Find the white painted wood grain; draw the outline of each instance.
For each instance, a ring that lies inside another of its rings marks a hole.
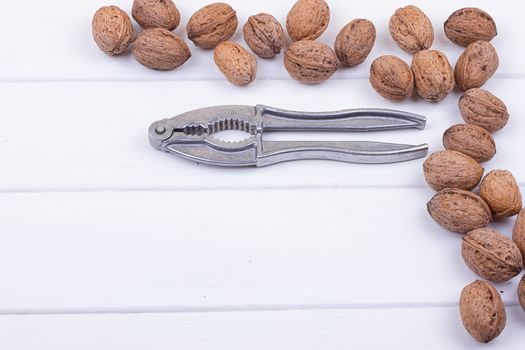
[[[291,81],[262,81],[259,85],[246,89],[225,89],[222,81],[202,82],[68,83],[16,84],[8,83],[0,84],[0,94],[4,97],[0,110],[0,156],[0,187],[1,191],[26,190],[81,190],[245,188],[271,188],[375,186],[407,186],[425,187],[422,171],[422,160],[406,163],[380,166],[347,164],[324,161],[305,161],[279,165],[258,169],[222,169],[193,163],[152,149],[147,139],[147,130],[151,122],[197,108],[216,104],[242,104],[253,105],[261,103],[283,108],[315,111],[362,107],[378,107],[402,109],[427,115],[428,125],[425,131],[415,130],[358,134],[354,133],[326,134],[309,133],[302,138],[322,139],[378,140],[413,144],[430,143],[431,151],[442,150],[441,138],[443,131],[453,124],[462,122],[457,105],[459,93],[455,93],[437,106],[419,100],[402,103],[391,103],[376,95],[365,80],[344,81],[333,80],[320,87],[305,87],[295,90],[295,83]],[[495,135],[499,153],[495,159],[486,165],[487,169],[509,167],[522,182],[525,177],[525,164],[519,150],[525,148],[525,139],[521,136],[525,121],[520,115],[524,99],[515,92],[525,90],[525,80],[502,79],[489,82],[487,87],[506,101],[512,116],[508,127]],[[271,138],[300,137],[292,134],[272,134]],[[290,91],[294,91],[294,98],[290,98]]]
[[[174,310],[275,307],[308,305],[355,306],[424,305],[428,304],[455,305],[461,288],[477,277],[464,266],[460,254],[461,236],[441,230],[428,216],[424,207],[432,192],[422,189],[285,190],[124,192],[1,194],[0,201],[0,309],[4,312],[55,310],[143,309],[168,307]],[[516,303],[517,280],[498,285],[506,302]],[[513,219],[497,226],[509,235]]]
[[[140,66],[129,54],[118,58],[107,57],[99,51],[91,37],[91,19],[95,11],[102,5],[115,4],[130,12],[132,0],[101,0],[85,1],[49,0],[44,2],[10,2],[8,14],[24,14],[24,22],[32,25],[21,25],[20,15],[7,15],[0,24],[0,32],[13,34],[2,36],[3,48],[0,52],[0,80],[30,80],[173,80],[216,79],[226,82],[214,65],[211,52],[198,49],[188,40],[193,56],[187,64],[173,72],[156,72]],[[524,46],[517,44],[518,38],[525,37],[525,30],[520,16],[512,13],[518,3],[510,0],[491,1],[487,0],[466,0],[459,3],[452,1],[433,1],[415,0],[410,3],[418,5],[429,15],[434,25],[436,36],[435,48],[445,51],[453,65],[463,48],[451,43],[443,34],[443,23],[451,13],[461,7],[476,6],[484,9],[493,15],[498,24],[499,36],[493,41],[500,54],[501,66],[498,77],[525,75],[525,69],[522,62],[525,51]],[[367,62],[354,69],[340,71],[335,75],[336,79],[368,76],[368,69],[372,59],[383,54],[396,54],[409,61],[411,57],[396,46],[390,37],[388,30],[388,20],[397,8],[406,4],[395,0],[375,1],[360,1],[330,0],[332,18],[328,30],[318,39],[332,45],[340,28],[354,18],[369,18],[376,24],[378,35],[377,43]],[[287,13],[294,1],[256,1],[230,0],[229,2],[238,12],[240,25],[233,39],[244,44],[241,27],[250,15],[263,11],[273,14],[284,24]],[[276,60],[259,60],[259,79],[290,79],[283,67],[281,54]],[[174,32],[185,37],[185,26],[192,13],[212,1],[206,0],[176,1],[182,13],[182,25]]]
[[[519,306],[507,308],[508,325],[500,337],[488,344],[476,343],[463,329],[456,307],[430,308],[359,309],[338,310],[263,312],[185,313],[177,314],[85,315],[23,316],[0,316],[0,340],[5,348],[12,350],[33,350],[47,348],[56,350],[83,349],[137,349],[154,348],[159,350],[176,348],[191,349],[348,349],[427,349],[431,350],[498,349],[523,349],[523,329],[525,325],[525,314]]]

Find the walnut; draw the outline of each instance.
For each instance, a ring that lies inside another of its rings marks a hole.
[[[134,33],[131,21],[127,13],[115,6],[107,6],[99,9],[95,14],[92,21],[92,31],[94,40],[100,49],[107,54],[112,55],[117,55],[122,53],[127,50],[133,39]]]
[[[166,29],[160,28],[150,28],[145,30],[138,35],[133,43],[133,54],[136,60],[143,65],[152,69],[164,71],[168,70],[172,70],[182,65],[191,57],[191,53],[187,45],[182,39]]]
[[[244,40],[254,53],[263,58],[272,58],[280,53],[285,44],[285,38],[284,31],[280,23],[271,15],[264,13],[260,13],[254,16],[250,16],[243,28],[243,32]]]
[[[298,0],[289,12],[287,16],[286,27],[289,35],[293,41],[308,40],[316,40],[326,29],[330,20],[330,8],[324,0]]]
[[[466,233],[478,228],[483,228],[489,225],[492,221],[492,215],[489,207],[483,199],[477,195],[468,191],[457,189],[444,189],[435,195],[427,205],[428,212],[437,223],[444,228],[454,232],[462,233]]]
[[[486,201],[495,217],[509,217],[517,215],[522,208],[522,197],[520,189],[512,173],[506,170],[493,170],[487,174],[480,184],[480,196]]]
[[[423,165],[424,173],[426,181],[434,190],[439,191],[448,188],[454,188],[466,190],[471,190],[479,184],[483,176],[484,170],[477,161],[466,155],[459,152],[446,150],[434,153],[427,158]]]
[[[478,40],[491,41],[497,34],[497,30],[496,25],[493,19],[489,14],[482,10],[477,8],[464,8],[454,12],[447,20],[444,24],[445,35],[452,41],[457,44],[465,47]]]
[[[132,11],[132,16],[144,29],[151,28],[164,28],[171,31],[177,28],[180,23],[180,13],[172,0],[134,0]]]
[[[497,70],[499,66],[499,60],[497,52],[489,42],[483,41],[476,41],[468,46],[461,55],[456,63],[455,72],[456,83],[460,89],[465,90],[474,88],[478,88],[485,84],[494,74]]]
[[[465,122],[479,126],[490,132],[495,132],[505,127],[509,119],[509,113],[505,104],[497,97],[488,91],[476,88],[467,91],[459,100],[459,107],[461,115],[465,121]]]
[[[520,250],[525,261],[525,209],[522,209],[518,215],[516,221],[514,225],[512,236],[513,241],[516,243]],[[525,298],[525,295],[522,296]],[[523,304],[524,306],[525,308],[525,304]]]
[[[227,40],[233,36],[238,26],[238,21],[236,13],[230,6],[224,3],[213,3],[202,8],[192,15],[187,25],[188,38],[198,47],[205,49],[213,49],[220,43]]]
[[[218,44],[214,51],[214,60],[219,69],[232,84],[240,86],[246,85],[254,80],[256,76],[257,66],[256,58],[241,46],[232,42],[226,41]]]
[[[500,233],[492,229],[486,228],[482,228],[471,231],[463,237],[461,252],[466,265],[475,273],[484,278],[496,282],[506,282],[518,275],[523,268],[523,260],[519,248],[511,239]]]
[[[411,67],[414,76],[416,89],[420,96],[427,101],[432,102],[438,102],[444,99],[453,89],[455,85],[454,72],[447,58],[442,52],[435,50],[423,50],[418,52],[414,55]]]
[[[417,51],[430,49],[434,41],[434,33],[432,25],[429,19],[424,12],[417,7],[412,5],[410,5],[403,8],[398,9],[391,18],[389,23],[389,27],[391,35],[394,40],[400,48],[409,53],[416,53]]]
[[[414,88],[414,77],[411,69],[403,60],[395,56],[387,55],[380,57],[373,61],[370,70],[370,75],[369,80],[372,86],[380,95],[389,100],[394,101],[400,101],[412,96]]]
[[[310,40],[302,40],[294,43],[286,50],[284,60],[285,67],[291,77],[305,84],[318,84],[328,79],[337,71],[338,63],[336,54],[328,45],[318,42]]]
[[[506,313],[504,304],[500,295],[496,289],[489,283],[485,281],[477,280],[464,288],[461,293],[460,302],[460,313],[463,324],[465,328],[473,338],[480,342],[487,343],[499,336],[506,326]]]
[[[459,124],[451,127],[445,131],[443,138],[443,142],[445,149],[460,152],[479,162],[486,162],[492,159],[496,153],[496,145],[494,139],[488,131],[478,126],[471,124]]]
[[[334,45],[337,56],[342,65],[348,67],[352,67],[360,64],[364,62],[370,53],[374,45],[376,37],[376,29],[371,21],[364,19],[357,19],[352,21],[342,28],[337,37]]]

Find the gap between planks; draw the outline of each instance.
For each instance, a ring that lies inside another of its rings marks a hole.
[[[54,83],[96,83],[100,82],[109,83],[123,83],[127,82],[146,83],[179,82],[209,82],[224,81],[224,78],[220,77],[200,78],[168,78],[168,77],[160,79],[158,78],[152,77],[141,79],[136,78],[102,79],[22,79],[8,79],[0,78],[0,84],[4,84],[33,83],[37,84]],[[525,74],[518,73],[514,74],[503,73],[494,75],[491,79],[504,80],[525,80]],[[355,76],[342,76],[329,78],[331,80],[339,81],[366,80],[370,79],[368,75],[359,74]],[[264,81],[288,81],[293,78],[283,76],[281,77],[263,77],[257,78],[257,80]]]
[[[393,189],[397,190],[404,189],[419,189],[424,190],[430,188],[425,185],[376,185],[372,184],[366,185],[358,184],[352,185],[327,185],[299,186],[295,187],[283,186],[226,187],[228,186],[206,187],[142,187],[134,188],[130,187],[114,188],[95,187],[91,188],[0,188],[0,194],[42,194],[65,193],[113,193],[143,193],[166,192],[206,192],[241,191],[245,192],[258,191],[273,191],[277,190],[284,191],[302,191],[306,190],[319,191],[325,190],[327,191],[365,189]],[[518,182],[521,192],[525,193],[525,183]]]
[[[446,308],[457,307],[457,303],[446,302],[440,303],[433,303],[383,303],[361,304],[322,304],[300,305],[269,305],[261,306],[255,305],[233,306],[218,306],[200,307],[196,306],[178,307],[150,307],[146,308],[138,307],[104,308],[72,308],[16,309],[0,309],[0,316],[20,316],[43,315],[92,315],[115,314],[159,314],[208,313],[232,313],[255,312],[277,312],[300,311],[354,310],[398,309],[440,308]],[[517,302],[505,303],[505,307],[515,307],[520,305]]]
[[[339,186],[329,185],[299,186],[295,187],[281,186],[232,187],[222,186],[215,187],[211,186],[191,187],[145,187],[139,188],[125,187],[105,188],[101,187],[87,188],[0,188],[0,194],[33,194],[68,193],[109,193],[113,192],[120,193],[131,193],[135,192],[139,193],[148,192],[203,192],[240,191],[263,191],[276,190],[291,191],[314,190],[341,190],[364,189],[372,188],[375,189],[426,189],[427,186],[384,185],[357,185],[345,185]]]

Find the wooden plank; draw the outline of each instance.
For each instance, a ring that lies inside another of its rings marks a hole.
[[[53,309],[142,308],[169,307],[177,310],[234,307],[272,307],[286,305],[368,306],[438,304],[455,303],[462,288],[477,277],[465,267],[460,255],[460,236],[440,229],[427,215],[425,205],[432,192],[419,189],[366,189],[136,192],[49,193],[1,194],[0,199],[0,282],[0,309],[4,311]],[[517,280],[498,286],[507,302],[516,302]],[[510,235],[512,219],[496,226]]]
[[[194,56],[187,64],[173,72],[155,72],[141,66],[129,55],[116,58],[107,57],[98,50],[92,39],[91,28],[91,18],[98,7],[109,4],[104,0],[78,2],[74,7],[68,0],[50,0],[43,2],[31,2],[31,11],[27,11],[25,2],[13,2],[9,4],[10,13],[24,13],[24,23],[38,23],[38,41],[33,26],[20,26],[19,16],[7,16],[0,24],[1,32],[11,32],[13,28],[17,28],[16,34],[5,36],[3,44],[6,49],[1,52],[0,79],[4,81],[39,80],[186,80],[219,79],[223,86],[232,89],[213,64],[212,52],[198,49],[187,39]],[[510,0],[492,1],[488,0],[464,1],[460,4],[452,0],[434,2],[414,0],[413,4],[420,6],[432,19],[436,34],[435,48],[443,50],[454,64],[462,49],[448,40],[443,33],[443,23],[452,12],[463,6],[477,6],[491,13],[499,25],[499,36],[493,41],[500,54],[501,66],[497,77],[524,75],[525,71],[521,58],[525,55],[524,45],[517,45],[515,39],[525,36],[525,30],[518,12],[508,11],[516,5]],[[411,57],[396,46],[388,31],[388,20],[400,4],[386,1],[380,3],[371,1],[353,2],[342,0],[329,0],[332,18],[329,28],[320,40],[332,45],[340,28],[353,18],[369,18],[377,25],[378,39],[375,47],[366,63],[354,69],[342,70],[336,74],[335,79],[345,78],[366,77],[372,59],[383,54],[397,54],[410,62]],[[229,0],[230,4],[238,11],[240,26],[244,24],[248,16],[262,11],[272,13],[283,23],[293,1],[271,1],[247,3],[243,0]],[[274,60],[259,60],[259,84],[266,79],[290,79],[285,71],[281,56]],[[192,13],[211,1],[207,0],[177,1],[182,14],[182,24],[175,32],[185,37],[185,25]],[[132,2],[128,0],[113,0],[112,4],[118,5],[129,12]],[[240,27],[233,39],[244,44]]]
[[[4,348],[12,350],[30,350],[44,347],[58,350],[81,349],[141,349],[153,347],[160,350],[178,348],[189,349],[296,349],[350,349],[436,349],[498,349],[503,347],[510,350],[523,348],[523,327],[525,323],[525,314],[519,305],[507,308],[508,324],[501,336],[488,345],[475,342],[463,329],[456,307],[425,308],[365,309],[292,311],[271,312],[152,314],[59,315],[19,316],[0,316],[1,335],[0,342]]]
[[[204,106],[223,104],[266,104],[284,108],[315,111],[362,107],[375,107],[404,109],[428,116],[428,125],[425,131],[413,130],[362,134],[348,133],[335,134],[310,133],[305,135],[287,134],[281,135],[271,134],[270,138],[349,140],[374,140],[417,144],[429,142],[433,151],[441,149],[441,138],[443,131],[453,124],[462,122],[457,109],[458,92],[436,106],[420,101],[403,104],[388,102],[376,95],[365,80],[350,81],[335,80],[329,82],[321,89],[303,86],[298,90],[292,81],[265,81],[252,89],[226,90],[221,82],[210,82],[100,83],[43,83],[0,84],[0,92],[4,98],[0,108],[0,161],[2,165],[0,191],[94,190],[101,189],[121,190],[134,189],[281,188],[372,186],[410,186],[425,187],[421,168],[422,160],[406,163],[380,166],[347,164],[323,161],[304,161],[257,169],[222,169],[193,163],[152,149],[147,140],[147,128],[152,121]],[[525,140],[521,135],[525,122],[518,114],[522,97],[514,92],[525,89],[525,80],[494,80],[487,86],[508,103],[512,118],[508,128],[496,134],[499,153],[495,160],[486,165],[487,169],[498,168],[510,168],[523,185],[525,167],[520,150],[525,148]],[[291,91],[296,91],[295,99],[288,98]]]

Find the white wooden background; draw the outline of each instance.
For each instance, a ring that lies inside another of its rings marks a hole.
[[[172,72],[153,72],[136,63],[130,55],[111,59],[100,52],[91,39],[90,17],[105,1],[28,0],[6,2],[2,8],[0,62],[0,348],[5,349],[294,349],[449,349],[480,348],[462,328],[457,307],[460,290],[477,277],[464,266],[460,256],[460,237],[439,228],[426,214],[426,203],[433,193],[424,183],[420,161],[394,165],[372,166],[316,161],[297,162],[258,169],[221,169],[192,163],[151,149],[145,134],[151,121],[207,105],[262,103],[283,108],[306,110],[331,110],[355,107],[380,107],[404,109],[429,116],[427,130],[357,135],[308,135],[319,138],[367,139],[414,143],[430,142],[432,151],[440,149],[442,131],[460,120],[457,108],[458,91],[434,106],[417,99],[402,103],[389,103],[374,93],[367,82],[370,60],[388,52],[410,60],[389,38],[387,22],[394,9],[407,3],[390,0],[351,1],[329,0],[333,15],[328,31],[319,39],[332,45],[338,30],[352,18],[371,18],[378,30],[377,44],[366,63],[355,69],[338,71],[332,80],[318,86],[304,86],[288,78],[280,57],[272,61],[259,60],[258,80],[245,89],[228,84],[212,63],[212,52],[199,50],[189,43],[194,56],[186,65]],[[500,54],[501,67],[486,87],[505,100],[512,114],[510,126],[496,135],[499,154],[486,168],[509,168],[525,185],[523,94],[525,87],[524,44],[525,28],[514,1],[414,1],[430,15],[436,30],[435,48],[444,50],[454,64],[462,49],[445,39],[441,24],[456,8],[477,5],[494,15],[500,34],[493,42]],[[485,348],[524,349],[525,314],[516,302],[516,280],[498,286],[508,308],[508,325],[502,336]],[[283,22],[293,0],[257,1],[229,0],[243,24],[249,15],[262,11],[272,13]],[[176,32],[182,36],[187,18],[208,0],[178,0],[183,24]],[[132,0],[111,0],[128,11]],[[510,234],[512,220],[495,225]],[[242,42],[240,28],[233,39]]]

